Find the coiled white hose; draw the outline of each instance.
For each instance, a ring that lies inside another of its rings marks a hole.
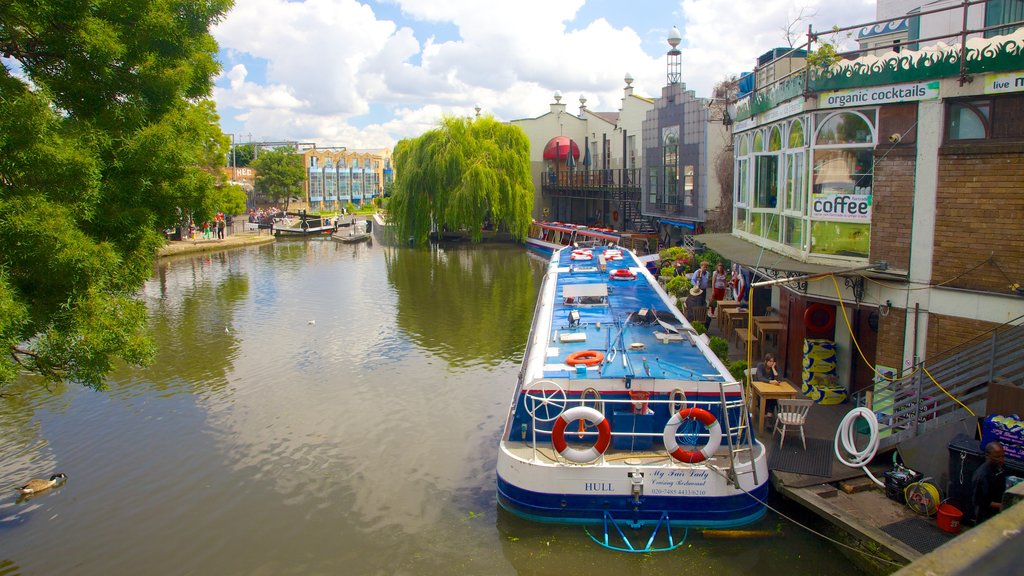
[[[834,442],[835,455],[840,462],[849,467],[862,468],[868,477],[880,487],[885,487],[884,483],[875,478],[867,467],[875,455],[879,444],[878,431],[878,425],[875,413],[863,406],[852,410],[843,418],[837,430]],[[860,450],[856,449],[854,424],[859,416],[868,421],[869,431],[869,437],[868,442],[864,449]],[[847,460],[841,452],[839,446],[841,438],[844,450],[853,458]]]

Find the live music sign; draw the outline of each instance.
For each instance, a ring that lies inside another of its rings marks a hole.
[[[812,194],[810,210],[811,217],[820,219],[869,222],[871,218],[871,212],[872,196],[855,194]]]

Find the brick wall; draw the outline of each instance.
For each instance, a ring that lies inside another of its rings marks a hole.
[[[880,146],[875,150],[875,156],[870,254],[870,261],[885,260],[892,269],[909,270],[911,237],[914,201],[914,187],[916,164],[916,153],[913,147],[887,149]]]
[[[945,352],[980,336],[998,327],[999,324],[969,318],[936,314],[929,314],[926,350],[926,359],[940,356]]]
[[[904,338],[906,323],[906,309],[892,308],[886,316],[879,316],[877,343],[875,354],[875,362],[880,365],[899,368],[903,365]]]
[[[936,205],[935,251],[933,257],[933,282],[955,287],[1006,293],[1013,282],[1024,284],[1024,144],[986,143],[944,145],[939,154],[938,191]]]

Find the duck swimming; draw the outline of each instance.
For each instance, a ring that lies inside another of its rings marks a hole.
[[[58,482],[67,478],[66,474],[58,473],[51,476],[49,480],[33,479],[23,486],[17,488],[20,494],[25,495],[29,495],[41,492],[49,489],[56,485]]]

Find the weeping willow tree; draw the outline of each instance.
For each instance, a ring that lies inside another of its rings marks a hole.
[[[396,176],[393,195],[389,203],[390,216],[400,238],[411,238],[417,246],[427,244],[433,223],[440,229],[468,231],[473,242],[480,242],[485,222],[490,222],[495,230],[507,232],[516,240],[523,240],[529,230],[533,205],[533,190],[529,167],[529,141],[520,128],[500,123],[489,117],[467,119],[449,116],[442,119],[438,128],[431,130],[419,137],[398,142],[393,153]]]

